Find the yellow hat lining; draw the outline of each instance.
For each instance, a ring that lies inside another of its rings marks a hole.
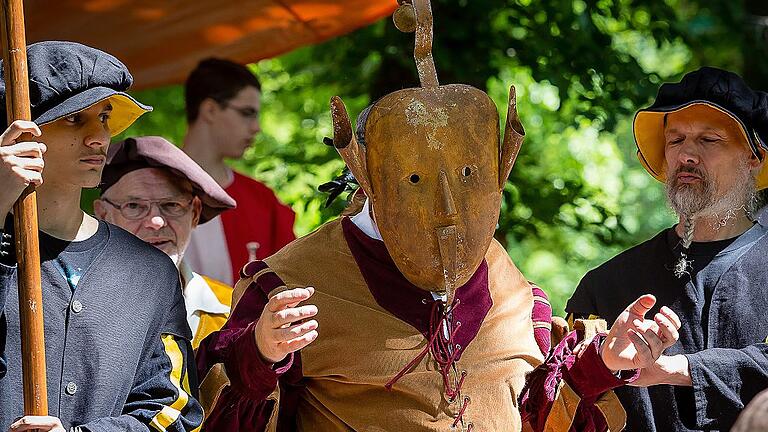
[[[684,105],[668,110],[642,110],[636,113],[633,123],[633,134],[638,151],[637,156],[642,165],[652,176],[662,182],[666,179],[661,168],[664,160],[663,149],[658,133],[663,130],[663,116],[672,113],[678,112],[697,105],[703,105],[721,112],[739,124],[742,135],[750,151],[761,160],[764,160],[761,152],[755,150],[754,145],[761,146],[762,141],[758,140],[755,145],[749,136],[745,124],[737,117],[724,108],[707,101],[693,101]],[[758,189],[768,187],[768,162],[757,176]],[[641,126],[637,123],[642,123],[643,129],[653,129],[646,133],[640,131]],[[661,149],[661,155],[654,156],[653,151]]]
[[[108,123],[110,127],[110,133],[111,137],[117,136],[129,127],[142,115],[149,111],[142,108],[129,98],[121,94],[115,94],[98,100],[76,112],[66,115],[69,116],[84,111],[106,100],[110,100],[113,106]],[[38,124],[39,126],[50,124],[64,117],[59,117],[50,121]]]

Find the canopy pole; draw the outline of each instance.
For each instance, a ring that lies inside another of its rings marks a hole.
[[[34,186],[28,186],[14,205],[15,246],[18,263],[18,280],[21,338],[24,409],[25,415],[48,415],[43,308],[41,282],[36,194]],[[16,120],[31,120],[31,115],[23,6],[23,0],[0,0],[2,19],[2,53],[4,65],[3,71],[6,90],[6,106],[8,117],[8,124]],[[23,134],[18,141],[31,140],[31,134]]]

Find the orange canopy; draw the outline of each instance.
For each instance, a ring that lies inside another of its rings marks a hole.
[[[25,0],[25,11],[27,39],[28,43],[44,40],[71,40],[102,49],[116,56],[128,66],[135,78],[134,90],[182,82],[200,59],[212,56],[227,58],[242,63],[249,63],[281,54],[301,46],[320,42],[369,24],[392,13],[397,5],[396,0]]]

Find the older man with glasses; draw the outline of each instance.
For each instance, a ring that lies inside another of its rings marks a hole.
[[[204,170],[173,144],[160,137],[128,138],[110,148],[101,183],[102,196],[93,203],[97,218],[114,224],[128,231],[167,254],[179,269],[183,285],[188,321],[193,335],[192,346],[196,349],[203,337],[223,326],[230,311],[232,289],[228,285],[192,272],[182,261],[192,230],[200,223],[205,223],[223,211],[235,207],[235,202]]]

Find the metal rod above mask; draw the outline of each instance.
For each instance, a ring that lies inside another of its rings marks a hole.
[[[397,28],[402,31],[409,33],[415,31],[415,36],[414,57],[420,81],[422,87],[429,88],[439,87],[439,83],[433,56],[432,52],[433,36],[433,18],[430,0],[399,0],[400,6],[393,17]]]

